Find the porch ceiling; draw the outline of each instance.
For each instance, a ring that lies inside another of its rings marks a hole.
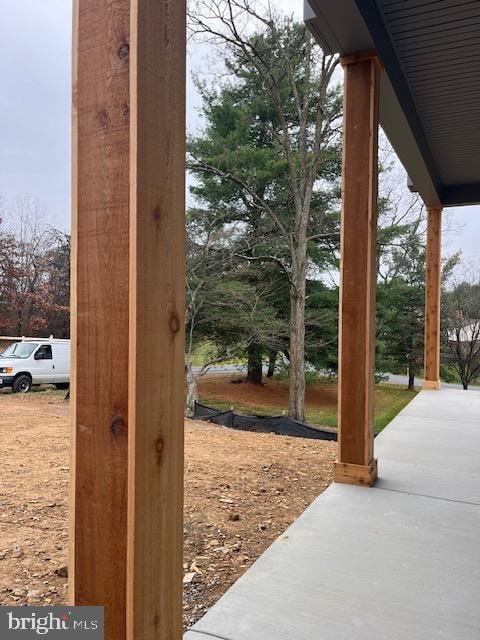
[[[380,98],[380,123],[408,173],[414,189],[419,192],[427,205],[433,206],[441,204],[447,206],[480,203],[480,2],[476,0],[334,0],[305,0],[305,19],[315,37],[327,53],[348,54],[370,49],[377,50],[385,68],[381,81]]]

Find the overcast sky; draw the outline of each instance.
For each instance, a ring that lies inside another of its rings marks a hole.
[[[70,142],[71,0],[1,0],[0,38],[2,53],[0,60],[0,193],[7,202],[14,200],[17,195],[26,193],[44,202],[51,222],[65,229],[70,226]],[[462,250],[466,256],[480,257],[480,206],[454,209],[458,233],[448,241],[448,251]],[[188,122],[191,127],[199,123],[196,111],[198,99],[189,80]],[[276,4],[300,16],[302,0],[276,0]],[[195,65],[199,59],[195,56]]]

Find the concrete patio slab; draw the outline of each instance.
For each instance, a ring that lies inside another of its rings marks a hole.
[[[462,405],[468,417],[474,415],[470,393],[450,391],[444,392],[421,393],[377,440],[376,447],[382,479],[373,489],[337,484],[327,489],[193,628],[184,638],[190,640],[347,640],[436,640],[476,640],[480,635],[480,504],[469,504],[468,497],[479,498],[479,427],[463,422]],[[417,420],[417,411],[426,413],[429,403],[432,407],[428,418]],[[402,489],[407,471],[412,491]],[[450,433],[454,425],[458,432],[462,447]],[[454,456],[471,474],[460,472]],[[425,482],[429,475],[435,476],[438,484]],[[445,394],[453,395],[452,408]],[[421,495],[425,489],[431,490],[431,495]],[[444,483],[439,483],[443,467]]]
[[[449,390],[445,391],[425,391],[418,395],[390,424],[375,440],[375,454],[379,460],[379,479],[377,487],[446,499],[480,504],[480,394]]]
[[[415,401],[406,406],[400,415],[404,416],[431,417],[435,417],[445,420],[454,420],[460,417],[463,423],[468,422],[480,423],[480,394],[476,388],[468,391],[453,389],[448,389],[441,389],[440,393],[437,391],[423,391],[415,397]]]

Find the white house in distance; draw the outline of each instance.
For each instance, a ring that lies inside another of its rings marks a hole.
[[[478,320],[468,320],[460,327],[448,330],[447,334],[449,342],[458,342],[465,343],[476,342],[480,340],[480,319]]]

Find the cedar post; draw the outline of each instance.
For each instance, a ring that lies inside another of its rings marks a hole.
[[[129,469],[127,607],[127,640],[180,640],[182,636],[183,478],[184,402],[185,383],[184,372],[185,207],[185,102],[186,80],[186,0],[132,0],[131,43],[131,127],[130,316],[129,419]]]
[[[72,433],[69,574],[69,600],[74,605],[99,605],[105,607],[105,640],[121,640],[125,638],[127,519],[128,341],[129,183],[129,0],[111,3],[94,0],[75,0],[73,40],[72,241],[72,301],[71,305],[72,385],[71,397]]]
[[[425,342],[424,365],[424,376],[423,389],[440,390],[440,309],[441,287],[441,223],[442,209],[437,207],[428,207],[427,212],[427,244],[425,286]]]
[[[344,122],[342,192],[340,311],[339,332],[339,431],[338,456],[334,468],[334,480],[340,482],[372,486],[377,476],[377,465],[373,455],[373,423],[375,336],[376,255],[378,155],[378,103],[380,63],[375,52],[363,52],[341,58],[345,73],[344,98]]]
[[[69,599],[73,604],[105,606],[105,640],[181,639],[183,403],[184,227],[185,128],[185,2],[168,0],[118,0],[114,2],[74,0],[73,87],[72,342],[72,429]]]

